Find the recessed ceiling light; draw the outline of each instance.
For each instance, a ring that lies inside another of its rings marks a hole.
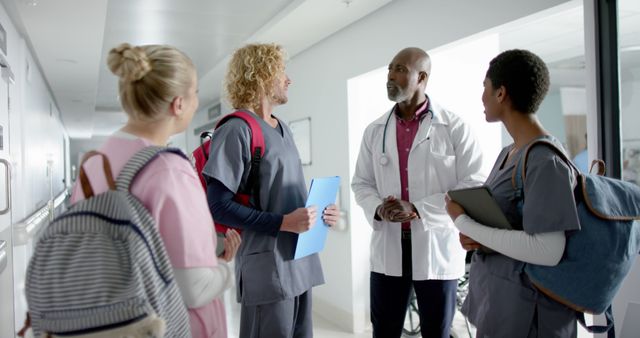
[[[36,0],[25,0],[25,4],[29,6],[34,7],[38,5],[38,1]]]

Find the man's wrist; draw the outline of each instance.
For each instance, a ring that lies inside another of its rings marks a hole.
[[[380,205],[376,207],[374,214],[374,219],[378,221],[382,221],[382,218],[379,213],[382,206],[383,205]]]
[[[422,218],[421,217],[421,216],[414,204],[412,202],[411,206],[412,205],[413,210],[417,216],[418,219]]]

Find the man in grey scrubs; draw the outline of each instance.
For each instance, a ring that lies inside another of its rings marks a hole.
[[[254,113],[264,136],[265,148],[259,167],[258,193],[250,198],[250,207],[234,202],[234,195],[246,187],[251,165],[251,128],[243,121],[234,117],[218,128],[213,135],[209,160],[203,170],[207,183],[207,197],[215,221],[242,229],[242,242],[236,258],[237,299],[241,304],[240,337],[312,337],[311,302],[311,287],[325,283],[318,254],[293,260],[298,234],[309,230],[318,215],[315,207],[304,208],[307,192],[299,156],[290,130],[287,125],[272,114],[276,106],[287,103],[287,89],[291,82],[285,72],[284,51],[280,46],[272,44],[251,44],[237,50],[230,61],[225,81],[228,102],[236,109]],[[322,211],[324,221],[328,226],[336,225],[340,211],[334,204]]]

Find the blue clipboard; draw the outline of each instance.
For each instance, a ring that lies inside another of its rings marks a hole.
[[[305,207],[315,205],[317,209],[317,217],[314,226],[309,230],[299,235],[294,255],[294,259],[298,259],[322,251],[326,241],[328,226],[322,221],[322,212],[328,206],[335,203],[337,194],[339,188],[340,180],[339,176],[316,178],[312,179],[307,200]]]

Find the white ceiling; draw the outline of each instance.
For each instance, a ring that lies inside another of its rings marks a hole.
[[[393,0],[148,0],[1,0],[10,16],[33,50],[55,99],[67,131],[72,138],[87,138],[111,133],[127,120],[117,99],[117,79],[107,70],[105,57],[110,49],[122,42],[134,44],[170,44],[186,52],[193,60],[198,69],[201,107],[219,100],[222,76],[230,53],[247,42],[276,42],[283,45],[291,57]]]
[[[51,89],[70,137],[85,138],[110,134],[127,120],[117,99],[117,79],[107,70],[105,57],[111,48],[122,42],[137,44],[159,43],[173,45],[186,52],[194,61],[198,69],[201,107],[205,107],[220,99],[221,82],[229,54],[235,49],[248,42],[276,42],[284,46],[291,57],[354,22],[394,0],[39,0],[1,0],[18,28],[27,38]],[[549,64],[555,84],[566,86],[584,86],[584,30],[582,1],[576,0],[555,8],[494,28],[500,36],[501,50],[525,45],[541,56]],[[626,67],[635,67],[640,61],[640,0],[622,0],[620,4],[619,24],[622,74]]]
[[[500,50],[525,47],[543,58],[549,67],[552,80],[551,84],[552,88],[565,87],[584,87],[587,79],[585,65],[585,34],[583,1],[575,0],[495,28],[499,35],[500,41]],[[618,29],[620,53],[619,62],[623,81],[628,69],[640,67],[640,0],[620,0],[618,4],[619,8]]]

